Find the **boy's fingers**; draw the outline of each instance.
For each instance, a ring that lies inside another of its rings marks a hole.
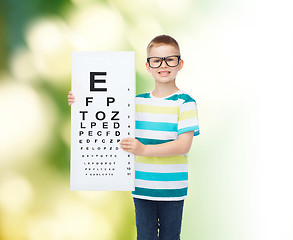
[[[121,147],[123,148],[121,149],[127,150],[131,150],[132,146],[131,148],[131,145],[127,145],[126,147],[125,145]]]
[[[121,141],[120,143],[121,147],[130,148],[132,145],[133,144],[129,141]]]
[[[70,89],[68,96],[68,105],[71,106],[75,100],[75,97],[73,95],[71,90]]]
[[[122,139],[120,143],[121,144],[131,144],[132,143],[132,139],[130,138],[124,138],[126,139]]]
[[[125,140],[130,141],[134,140],[132,139],[134,138],[125,138]]]

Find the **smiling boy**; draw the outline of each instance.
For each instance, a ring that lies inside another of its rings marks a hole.
[[[136,95],[136,130],[135,134],[136,138],[126,138],[121,140],[121,148],[126,151],[135,154],[135,191],[132,192],[134,201],[136,214],[137,240],[151,240],[155,239],[166,240],[180,240],[181,225],[184,199],[187,197],[188,177],[187,155],[192,144],[193,136],[199,135],[196,101],[187,93],[178,89],[175,82],[177,74],[182,68],[184,63],[180,56],[180,50],[177,41],[171,37],[166,35],[161,35],[154,38],[149,44],[147,48],[147,57],[146,68],[152,75],[155,81],[155,90],[142,94]]]

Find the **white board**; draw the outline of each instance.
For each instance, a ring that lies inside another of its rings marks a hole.
[[[94,190],[129,191],[134,190],[134,155],[126,152],[121,149],[119,143],[121,139],[128,137],[134,137],[135,123],[135,95],[136,91],[135,80],[135,52],[119,51],[121,52],[72,52],[72,90],[75,100],[71,107],[71,156],[70,179],[70,186],[71,190],[83,190],[87,191]]]

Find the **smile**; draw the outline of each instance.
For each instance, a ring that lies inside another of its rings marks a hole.
[[[170,71],[159,71],[158,73],[162,76],[166,76],[170,74]]]

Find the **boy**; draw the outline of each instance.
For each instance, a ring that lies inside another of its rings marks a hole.
[[[135,134],[136,138],[126,138],[121,140],[120,144],[122,149],[135,155],[136,160],[135,165],[135,191],[132,192],[134,201],[136,217],[137,235],[137,240],[152,240],[156,239],[165,240],[180,240],[181,225],[184,199],[187,195],[188,178],[187,159],[187,154],[191,147],[193,136],[199,135],[197,115],[197,109],[195,100],[187,93],[178,89],[175,82],[177,74],[182,68],[184,63],[180,56],[180,50],[177,41],[171,37],[166,35],[161,35],[154,38],[149,44],[147,48],[147,57],[146,68],[152,75],[155,81],[155,89],[151,92],[140,94],[136,96],[136,129]],[[69,106],[75,101],[71,91],[68,96]]]

